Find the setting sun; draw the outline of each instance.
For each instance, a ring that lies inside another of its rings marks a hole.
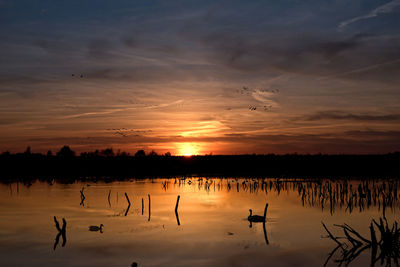
[[[179,155],[188,156],[190,156],[198,154],[198,150],[196,146],[197,145],[195,145],[191,143],[180,143],[179,145],[178,143],[178,148],[177,150]]]

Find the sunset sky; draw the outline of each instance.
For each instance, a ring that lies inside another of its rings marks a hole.
[[[301,153],[386,153],[400,150],[400,0],[277,1],[137,0],[68,0],[0,0],[0,151],[22,152],[30,145],[33,152],[57,151],[64,144],[79,152],[110,147],[130,152],[143,149],[160,153],[186,154]]]

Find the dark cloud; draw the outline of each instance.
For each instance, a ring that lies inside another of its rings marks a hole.
[[[45,52],[53,54],[52,56],[56,55],[61,56],[65,56],[65,53],[72,49],[68,45],[63,39],[62,37],[54,37],[52,38],[44,38],[36,39],[31,43],[35,46],[40,48]]]
[[[132,36],[123,36],[121,39],[122,43],[129,47],[134,48],[136,48],[138,46],[138,42],[137,38],[136,38]]]
[[[141,67],[134,67],[118,68],[118,67],[93,70],[89,70],[85,73],[88,79],[95,79],[121,82],[122,81],[132,81],[130,82],[152,81],[159,82],[163,81],[170,80],[174,77],[174,70],[172,70],[167,67],[143,66]]]
[[[366,138],[390,138],[394,140],[396,139],[400,140],[400,131],[384,131],[366,130],[362,131],[358,130],[354,130],[352,131],[347,131],[343,133],[346,135],[346,136]]]
[[[97,39],[89,42],[88,47],[88,57],[91,59],[99,60],[110,59],[112,56],[112,52],[114,47],[113,44],[109,40],[105,39]]]
[[[396,59],[400,59],[400,36],[383,37],[366,34],[356,34],[348,37],[336,34],[329,35],[301,34],[282,31],[279,36],[275,33],[265,34],[255,34],[237,33],[229,31],[219,31],[211,33],[205,32],[201,38],[193,37],[193,39],[201,44],[210,51],[209,60],[233,69],[250,72],[263,71],[278,71],[286,73],[295,73],[319,77],[330,76],[338,76],[348,79],[358,79],[381,80],[389,83],[398,81],[398,75],[392,75],[397,70],[400,62],[387,63]],[[382,75],[386,77],[390,76],[392,80],[382,79]],[[386,71],[380,71],[384,67]],[[384,75],[387,71],[390,75]]]
[[[159,54],[176,55],[180,50],[179,45],[174,38],[163,38],[159,37],[155,38],[154,36],[150,35],[146,35],[140,31],[139,33],[135,33],[127,34],[123,35],[120,39],[123,45],[131,49],[135,49],[136,51],[141,53],[144,55],[150,55],[154,56],[154,54],[161,53]]]
[[[224,76],[224,74],[220,72],[212,66],[205,65],[185,64],[174,64],[169,64],[151,65],[145,64],[136,66],[132,66],[99,68],[91,68],[84,72],[88,79],[94,79],[114,81],[144,82],[155,83],[172,82],[177,81],[181,82],[188,81],[203,81],[214,80],[218,77]]]
[[[400,120],[400,114],[360,114],[348,113],[341,111],[324,111],[322,112],[317,112],[313,114],[305,116],[303,120],[307,121],[330,120],[345,120],[366,121],[396,121]],[[298,117],[296,120],[299,119]]]
[[[295,54],[301,54],[306,53],[317,54],[321,55],[327,59],[333,58],[342,52],[350,50],[356,49],[361,46],[363,40],[371,36],[368,34],[356,34],[350,38],[339,41],[332,40],[328,41],[324,41],[307,44],[299,49]]]
[[[1,75],[0,73],[0,85],[1,87],[21,85],[34,84],[38,84],[47,83],[52,81],[52,79],[47,79],[43,77],[34,77],[26,75],[20,75],[16,74],[8,75]]]

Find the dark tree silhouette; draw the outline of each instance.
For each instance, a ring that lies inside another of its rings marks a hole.
[[[71,150],[69,146],[66,145],[62,147],[58,153],[57,151],[57,156],[62,157],[73,157],[75,156],[75,152]]]
[[[137,151],[134,157],[127,153],[121,152],[112,156],[106,156],[100,151],[82,153],[77,157],[69,146],[65,146],[56,153],[57,157],[43,155],[39,153],[33,153],[29,154],[21,153],[12,154],[4,153],[0,155],[0,181],[19,176],[44,176],[52,178],[57,175],[73,177],[77,176],[120,177],[144,177],[187,176],[194,175],[234,177],[255,177],[266,176],[283,178],[288,177],[326,178],[359,177],[363,179],[377,177],[398,178],[398,167],[400,163],[400,152],[378,155],[327,155],[323,154],[307,155],[294,154],[278,155],[271,154],[265,155],[210,155],[186,157],[180,156],[169,156],[169,152],[162,156],[156,156],[152,153],[147,158],[144,150]],[[364,199],[369,197],[368,190],[362,188],[358,194]],[[111,151],[104,154],[111,155]]]
[[[142,157],[146,156],[145,151],[143,150],[139,150],[135,153],[135,157]]]
[[[114,152],[112,148],[108,148],[106,149],[105,149],[101,151],[101,155],[109,157],[113,157],[114,156]]]
[[[26,152],[25,150],[24,154],[29,155],[31,154],[31,149],[29,145],[26,149]]]
[[[158,154],[153,150],[147,155],[150,156],[157,156]]]
[[[130,154],[124,151],[120,152],[117,154],[117,156],[122,157],[126,157],[130,156]]]

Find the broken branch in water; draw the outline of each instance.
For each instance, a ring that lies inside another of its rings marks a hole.
[[[128,213],[131,205],[131,203],[128,196],[126,192],[125,191],[125,196],[128,202],[128,206],[126,212],[125,211],[125,215],[126,217]]]
[[[266,203],[264,211],[264,223],[266,220],[267,211],[268,207],[268,203]]]
[[[343,230],[345,236],[344,237],[335,237],[328,229],[322,221],[322,224],[330,238],[338,244],[338,245],[330,254],[324,265],[325,267],[332,256],[336,251],[339,246],[343,249],[341,259],[335,261],[341,264],[344,263],[347,265],[361,254],[366,249],[371,248],[371,267],[380,260],[382,265],[391,266],[392,260],[398,267],[398,260],[400,257],[400,230],[396,221],[393,224],[390,228],[386,218],[380,218],[379,223],[374,220],[372,220],[369,227],[371,240],[369,240],[360,235],[356,230],[347,224],[339,225],[335,225]],[[351,245],[351,249],[348,249],[348,243],[338,241],[339,238],[342,238],[348,241]],[[378,239],[374,226],[378,228],[380,235],[379,239]],[[378,258],[377,256],[378,248],[380,251]]]
[[[125,196],[130,207],[131,203],[128,196],[126,192],[125,191]]]
[[[60,229],[60,225],[56,218],[56,216],[54,216],[54,220],[56,228],[58,231],[58,233],[55,239],[55,242],[53,248],[55,250],[59,242],[59,239],[61,235],[63,239],[62,247],[64,247],[66,243],[67,239],[66,238],[66,226],[67,224],[65,219],[64,218],[62,219],[63,223],[62,229],[61,227]]]
[[[341,247],[342,247],[342,243],[338,241],[336,237],[331,234],[333,233],[331,233],[323,222],[321,222],[323,226],[328,234],[329,238],[330,238],[335,242]]]
[[[54,220],[56,229],[60,232],[61,230],[59,223],[56,218],[56,216],[54,216]]]
[[[178,194],[175,208],[175,212],[179,211],[178,210],[178,207],[180,198],[180,194],[179,196]]]
[[[83,192],[84,191],[84,187],[82,187],[82,189],[80,191],[81,197],[81,201],[80,205],[84,206],[84,201],[86,197],[85,196]]]
[[[342,228],[345,230],[349,231],[350,232],[366,243],[367,243],[371,244],[370,243],[372,242],[368,240],[360,235],[360,234],[347,224],[346,223],[343,225],[336,225],[335,223],[335,226]]]
[[[110,197],[111,193],[111,189],[110,188],[108,195],[108,201],[110,208],[111,206]]]
[[[178,208],[180,197],[180,195],[178,195],[177,198],[177,200],[175,208],[175,213],[177,221],[178,226],[180,226],[180,222],[178,212]]]

